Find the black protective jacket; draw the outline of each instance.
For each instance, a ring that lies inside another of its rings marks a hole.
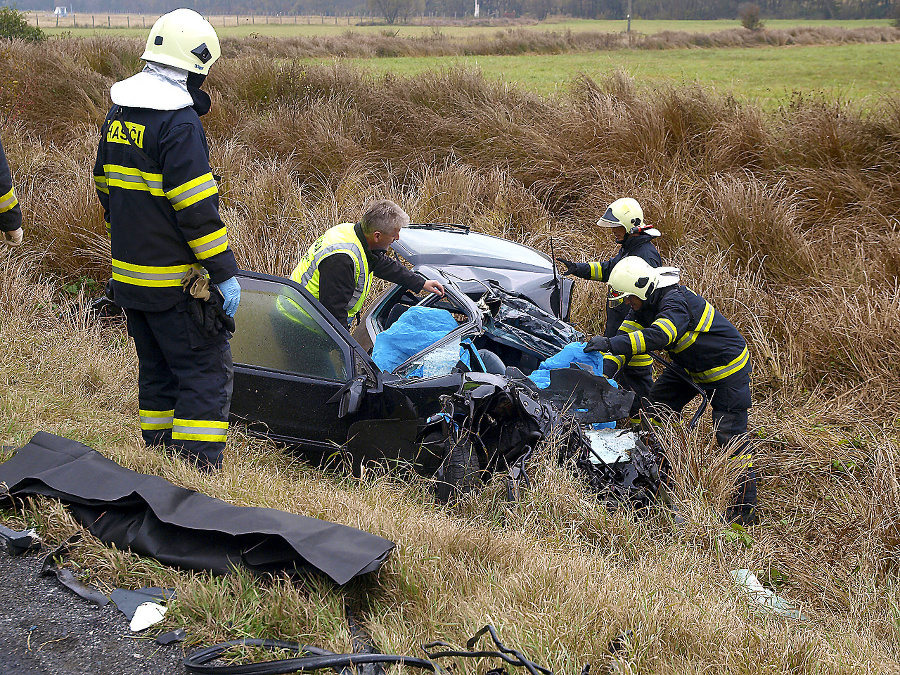
[[[604,358],[604,374],[611,376],[633,355],[663,349],[667,351],[673,362],[680,366],[699,384],[710,384],[738,374],[749,374],[751,368],[745,339],[731,323],[707,301],[684,286],[674,285],[654,290],[638,312],[630,311],[617,335],[610,340],[611,355]]]
[[[236,275],[237,266],[228,242],[226,228],[219,216],[217,184],[210,170],[207,141],[197,112],[189,107],[173,111],[121,107],[114,104],[102,127],[94,174],[98,195],[103,207],[111,238],[114,301],[120,306],[147,311],[161,311],[171,308],[185,298],[180,280],[189,267],[204,267],[214,284]]]
[[[319,302],[343,325],[347,325],[348,321],[347,307],[356,287],[356,273],[353,260],[348,254],[336,253],[327,257],[319,263]],[[407,269],[403,264],[388,255],[387,251],[373,251],[369,249],[359,223],[355,227],[356,234],[362,244],[371,273],[378,278],[401,285],[417,293],[421,291],[425,283],[424,277]]]
[[[617,253],[607,261],[599,262],[578,263],[574,274],[579,277],[597,281],[607,282],[611,271],[620,260],[627,256],[634,256],[642,258],[653,268],[661,266],[661,257],[654,243],[655,237],[643,233],[632,235],[627,235]]]
[[[11,172],[1,142],[0,145],[0,231],[8,232],[20,229],[22,222],[21,211],[12,182]]]

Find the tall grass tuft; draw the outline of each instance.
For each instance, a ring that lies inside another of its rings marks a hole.
[[[97,38],[40,45],[8,44],[0,54],[0,128],[25,218],[26,246],[0,251],[0,445],[20,445],[40,429],[85,442],[124,465],[238,504],[272,507],[363,528],[396,541],[397,549],[379,575],[342,588],[234,575],[223,580],[177,572],[88,538],[72,555],[104,585],[163,585],[178,588],[178,599],[164,626],[184,625],[199,643],[248,635],[305,641],[336,651],[350,651],[345,607],[359,608],[364,626],[382,649],[408,654],[435,637],[459,644],[488,621],[497,625],[505,642],[557,672],[574,672],[587,662],[619,672],[886,672],[897,669],[900,478],[896,401],[900,399],[900,220],[900,99],[888,98],[868,110],[803,94],[772,115],[693,86],[644,91],[621,71],[599,81],[580,76],[563,95],[547,100],[483,78],[476,69],[452,69],[406,78],[375,75],[341,65],[311,66],[295,61],[304,45],[256,38],[237,43],[208,79],[214,107],[205,120],[231,244],[243,268],[286,276],[315,237],[334,222],[355,221],[371,198],[395,198],[417,221],[456,222],[525,243],[573,260],[604,260],[617,247],[595,223],[607,204],[620,196],[636,196],[655,227],[665,262],[682,268],[682,282],[714,303],[748,339],[754,366],[751,426],[760,486],[760,525],[736,536],[719,517],[735,481],[735,465],[713,445],[708,414],[695,433],[669,429],[674,496],[684,525],[661,506],[644,515],[607,510],[543,447],[528,468],[533,482],[519,503],[507,503],[502,479],[451,507],[434,504],[425,483],[374,470],[358,479],[322,473],[275,447],[231,429],[223,472],[213,478],[139,444],[135,355],[122,325],[91,322],[84,306],[109,274],[107,240],[91,177],[99,125],[107,109],[109,84],[138,70],[136,41]],[[802,625],[753,611],[728,573],[746,567],[810,615]],[[25,514],[0,511],[0,518],[28,519],[57,541],[79,529],[62,508],[37,499]],[[577,282],[571,318],[587,333],[598,332],[606,288],[601,283]],[[801,41],[807,33],[763,31],[765,39]],[[523,38],[515,32],[495,38],[507,46]],[[621,634],[622,650],[612,655],[606,646]],[[461,662],[460,673],[480,669]]]

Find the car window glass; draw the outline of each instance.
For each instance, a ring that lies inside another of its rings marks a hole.
[[[343,381],[349,378],[343,352],[338,343],[312,319],[317,313],[302,296],[292,288],[270,284],[273,291],[266,291],[250,288],[242,288],[241,300],[235,319],[237,329],[230,342],[234,362],[292,373]]]

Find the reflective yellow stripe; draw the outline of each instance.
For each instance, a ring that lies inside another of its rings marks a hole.
[[[14,189],[12,189],[0,198],[0,214],[8,211],[15,207],[18,203],[17,199],[15,195]]]
[[[653,362],[652,357],[648,354],[637,354],[628,361],[627,365],[631,367],[639,367],[652,366]]]
[[[625,332],[632,332],[638,330],[642,330],[643,326],[637,322],[629,320],[624,320],[618,330]]]
[[[213,256],[227,249],[228,243],[226,227],[223,227],[206,236],[188,242],[196,257],[200,260]]]
[[[632,353],[637,354],[646,353],[646,343],[642,330],[638,331],[633,331],[628,333],[631,344]]]
[[[112,275],[114,280],[133,285],[151,287],[175,287],[181,285],[181,279],[186,271],[192,267],[204,272],[203,268],[196,264],[186,264],[171,266],[143,266],[112,259]]]
[[[742,466],[745,468],[751,468],[753,465],[752,458],[752,454],[745,454],[741,455],[735,455],[730,459],[743,462]]]
[[[709,302],[706,302],[705,308],[700,320],[695,328],[680,339],[673,348],[668,351],[674,353],[678,353],[685,350],[692,345],[700,334],[708,331],[714,319],[715,310]]]
[[[172,436],[173,440],[188,440],[222,442],[226,440],[228,426],[228,422],[203,420],[188,420],[176,418],[175,417]]]
[[[181,210],[214,194],[217,194],[217,185],[211,173],[207,173],[170,190],[165,193],[173,208],[177,211]]]
[[[104,193],[109,194],[108,183],[106,176],[96,176],[95,174],[94,178],[95,182],[95,186],[97,190]]]
[[[745,346],[740,355],[727,364],[701,372],[696,372],[687,371],[694,381],[700,383],[707,383],[717,381],[725,378],[741,370],[749,361],[749,352]]]
[[[590,272],[590,277],[592,280],[603,281],[601,263],[595,262],[589,262]]]
[[[110,164],[104,164],[104,170],[107,181],[107,186],[140,191],[145,191],[155,196],[165,197],[162,181],[162,174],[144,172],[136,168]]]
[[[615,363],[617,367],[617,370],[623,367],[625,363],[625,357],[620,355],[604,354],[604,361],[609,360]]]
[[[661,329],[669,338],[669,339],[666,345],[670,344],[675,341],[677,334],[676,328],[673,322],[666,318],[659,318],[654,321],[652,325],[655,325]]]
[[[173,427],[174,415],[174,410],[159,411],[143,410],[139,410],[140,424],[142,430],[154,430],[169,429]]]

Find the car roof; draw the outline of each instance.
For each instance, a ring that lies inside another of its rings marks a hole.
[[[413,265],[481,267],[491,269],[504,269],[548,273],[552,275],[554,270],[551,258],[538,250],[506,239],[469,231],[466,226],[427,224],[412,224],[400,230],[400,239],[391,246],[399,255]]]

